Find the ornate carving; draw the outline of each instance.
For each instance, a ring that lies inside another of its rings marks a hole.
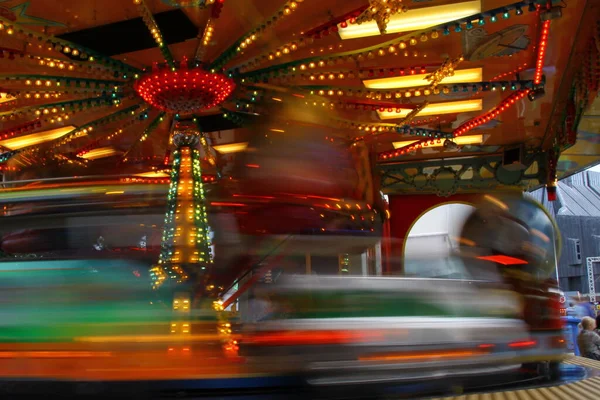
[[[369,7],[360,15],[356,19],[356,23],[360,24],[374,20],[376,22],[381,34],[385,34],[391,16],[395,14],[407,11],[407,7],[402,5],[402,0],[369,0]]]
[[[480,158],[466,158],[448,159],[425,162],[383,164],[378,167],[381,172],[381,186],[384,193],[403,193],[418,192],[436,194],[440,196],[447,196],[459,192],[473,192],[495,188],[511,186],[534,187],[545,183],[547,174],[547,165],[548,153],[538,151],[527,155],[524,162],[527,167],[525,171],[512,172],[505,170],[502,166],[502,154],[496,154]]]

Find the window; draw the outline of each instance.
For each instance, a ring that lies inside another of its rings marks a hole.
[[[569,259],[568,261],[569,265],[580,265],[582,261],[581,249],[580,240],[578,239],[569,238],[567,242],[569,246],[568,249],[568,255]]]
[[[581,276],[578,276],[574,277],[569,277],[568,280],[568,287],[569,291],[578,291],[578,292],[582,290],[582,281]]]

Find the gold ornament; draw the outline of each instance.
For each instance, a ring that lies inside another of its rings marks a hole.
[[[462,55],[454,59],[449,58],[445,60],[443,64],[435,71],[425,77],[425,80],[429,81],[432,88],[437,87],[442,80],[450,76],[453,76],[456,68],[464,59]]]
[[[376,22],[381,34],[385,34],[391,16],[399,13],[407,11],[407,7],[402,5],[402,0],[369,0],[369,7],[356,18],[356,23],[360,24],[374,20]]]
[[[404,124],[405,125],[410,124],[410,123],[418,114],[421,111],[430,103],[426,102],[425,102],[419,105],[408,114],[406,116],[402,121],[400,124]]]

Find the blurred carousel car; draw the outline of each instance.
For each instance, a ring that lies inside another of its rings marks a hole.
[[[272,313],[260,321],[246,325],[240,344],[240,353],[254,363],[276,364],[288,372],[302,374],[312,386],[331,386],[442,381],[459,385],[473,379],[527,372],[550,379],[557,378],[559,361],[563,358],[565,344],[561,330],[559,293],[549,275],[554,254],[556,231],[551,220],[536,203],[522,197],[505,199],[487,196],[464,224],[461,241],[465,250],[446,259],[444,264],[452,264],[452,275],[442,273],[411,277],[300,276],[285,278],[273,284],[264,286],[261,298],[271,304]],[[422,271],[437,271],[437,267],[427,268],[434,260],[422,260]],[[508,229],[505,223],[517,230],[519,235]],[[496,226],[503,229],[500,238]],[[503,214],[493,208],[504,208]]]

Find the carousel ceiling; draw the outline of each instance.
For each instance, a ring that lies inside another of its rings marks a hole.
[[[247,122],[267,115],[274,124],[269,134],[285,135],[285,124],[317,125],[328,130],[327,140],[344,146],[362,140],[371,148],[382,169],[384,189],[402,191],[424,188],[449,179],[462,184],[437,187],[437,192],[485,186],[488,178],[497,180],[504,150],[520,145],[526,170],[500,172],[502,185],[531,178],[542,184],[556,177],[556,156],[574,142],[572,120],[577,120],[595,93],[594,69],[581,73],[582,59],[593,60],[597,53],[581,56],[593,41],[598,12],[592,1],[420,0],[247,0],[64,0],[60,2],[9,0],[0,2],[0,163],[5,171],[36,168],[55,163],[102,173],[120,171],[148,172],[164,169],[169,159],[171,130],[179,120],[193,119],[204,133],[203,148],[213,174],[246,149],[256,132],[243,128]],[[572,88],[577,78],[579,83],[575,96]]]

